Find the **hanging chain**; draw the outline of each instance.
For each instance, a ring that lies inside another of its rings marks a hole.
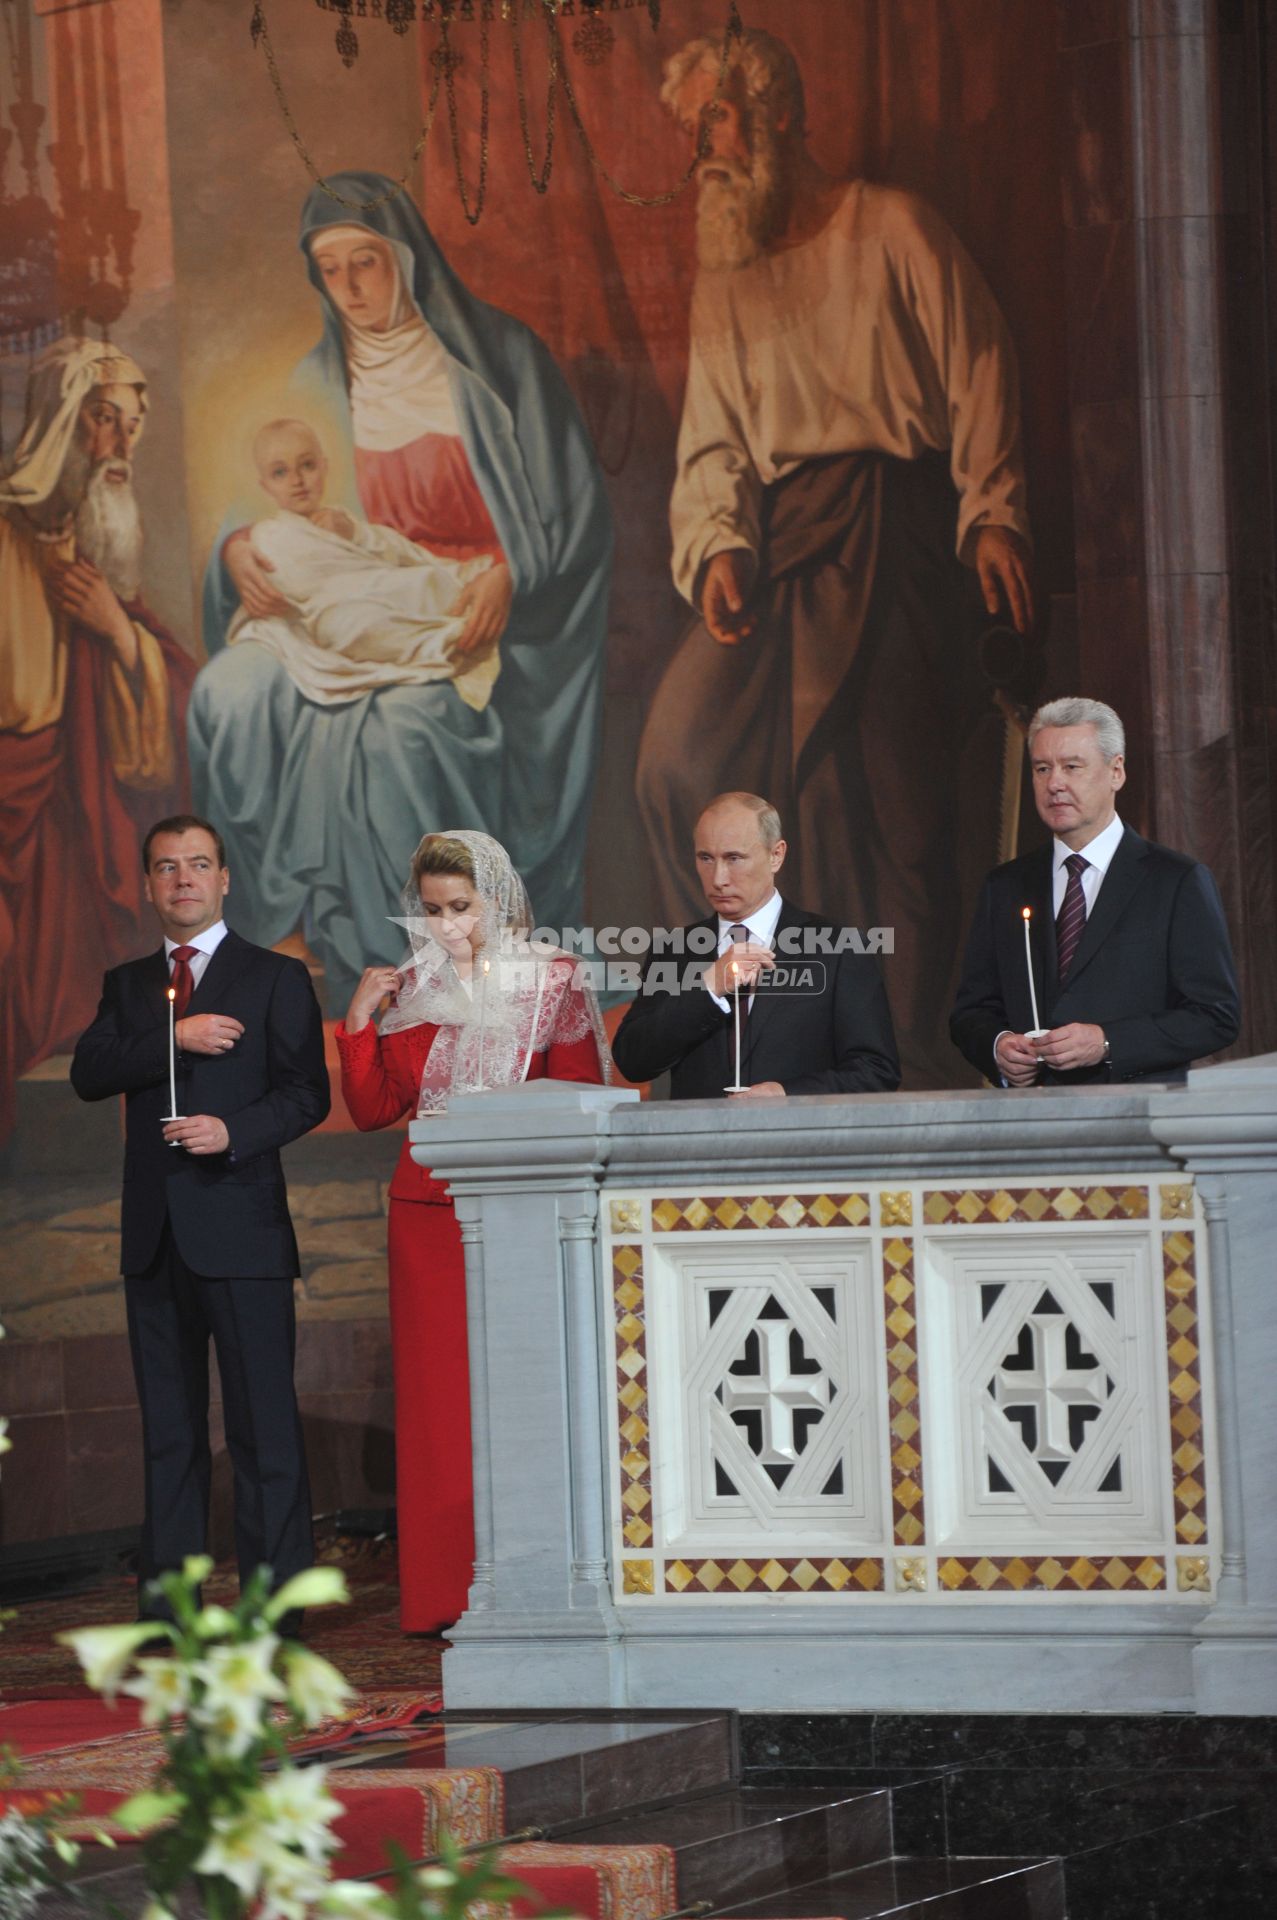
[[[450,141],[459,196],[467,223],[477,226],[486,203],[490,158],[490,3],[480,7],[480,160],[473,209],[464,176],[454,73],[463,60],[450,43],[451,8],[441,8],[438,17],[440,41],[431,61],[434,70],[425,120],[405,172],[390,189],[369,200],[355,200],[338,193],[329,185],[307,149],[290,109],[272,46],[262,0],[255,0],[251,24],[252,39],[263,47],[271,82],[287,132],[307,172],[335,201],[355,212],[369,212],[386,204],[407,188],[436,120],[441,85],[447,98]],[[549,69],[544,159],[539,171],[534,157],[521,43],[520,10],[516,0],[514,13],[502,16],[513,21],[512,47],[521,132],[531,185],[540,194],[547,192],[553,167],[557,96],[560,84],[589,165],[624,203],[649,209],[670,204],[686,190],[707,153],[710,135],[708,114],[703,115],[695,151],[684,172],[669,189],[646,195],[625,188],[600,160],[582,117],[563,52],[558,20],[560,0],[538,0],[546,28]],[[726,89],[732,49],[744,32],[736,0],[730,0],[711,108],[720,102]]]
[[[490,111],[490,10],[486,7],[481,10],[480,31],[480,150],[479,173],[474,207],[472,212],[465,181],[461,151],[455,84],[455,67],[461,63],[450,45],[450,10],[442,11],[439,20],[440,44],[433,58],[437,71],[442,70],[447,100],[450,138],[458,191],[465,218],[471,226],[478,225],[486,198],[490,152],[489,143]]]
[[[564,94],[589,163],[615,194],[627,204],[651,208],[670,204],[686,190],[708,150],[710,135],[709,114],[702,115],[695,151],[684,172],[670,189],[650,195],[639,194],[623,187],[598,157],[582,119],[566,64],[562,60],[556,0],[541,0],[550,43],[558,50],[558,61]],[[714,93],[709,106],[716,106],[722,99],[726,86],[731,50],[743,31],[736,0],[729,0],[729,10]]]
[[[516,12],[513,17],[512,53],[522,137],[531,184],[536,192],[543,195],[548,189],[553,163],[560,47],[553,35],[549,40],[549,77],[547,95],[545,148],[543,165],[539,174],[534,160],[522,54],[520,15]]]
[[[306,170],[314,181],[336,202],[354,212],[366,213],[380,208],[406,190],[431,133],[437,111],[442,74],[436,67],[428,99],[426,117],[405,172],[389,189],[368,200],[356,200],[340,193],[331,186],[313,159],[300,133],[288,102],[272,45],[262,0],[255,0],[251,29],[254,40],[261,42],[270,78],[287,132]]]

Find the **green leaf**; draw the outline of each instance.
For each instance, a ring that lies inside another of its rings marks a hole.
[[[128,1799],[114,1810],[112,1817],[116,1824],[131,1832],[139,1833],[167,1822],[179,1814],[186,1804],[185,1796],[180,1793],[167,1793],[145,1790]]]

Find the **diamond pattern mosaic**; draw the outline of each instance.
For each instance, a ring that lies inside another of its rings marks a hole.
[[[1110,1188],[1102,1186],[1057,1187],[1017,1187],[990,1189],[927,1190],[923,1195],[922,1210],[926,1223],[932,1226],[965,1224],[982,1225],[1033,1222],[1072,1222],[1076,1220],[1143,1219],[1149,1218],[1149,1196],[1146,1188],[1117,1186]]]
[[[725,1197],[664,1198],[652,1203],[652,1225],[657,1232],[721,1231],[865,1226],[870,1217],[870,1205],[867,1193],[844,1193]]]
[[[617,1414],[620,1445],[620,1501],[623,1514],[622,1535],[629,1548],[646,1548],[653,1536],[651,1521],[652,1500],[642,1250],[636,1245],[619,1245],[613,1248],[612,1262],[615,1317]]]
[[[1125,1592],[1165,1590],[1167,1582],[1165,1558],[1158,1556],[1098,1556],[1059,1557],[1045,1556],[951,1557],[940,1561],[936,1571],[941,1590],[952,1592]]]
[[[721,1557],[714,1559],[669,1560],[664,1565],[664,1588],[667,1593],[708,1593],[728,1597],[749,1593],[849,1593],[882,1591],[885,1573],[881,1559],[802,1558],[793,1559]]]
[[[1162,1234],[1173,1481],[1175,1539],[1188,1545],[1201,1546],[1207,1540],[1207,1510],[1197,1292],[1195,1236],[1189,1231],[1175,1231]]]
[[[883,1250],[884,1305],[889,1417],[893,1541],[898,1545],[915,1547],[925,1541],[921,1420],[920,1415],[913,1241],[897,1237],[885,1243]]]

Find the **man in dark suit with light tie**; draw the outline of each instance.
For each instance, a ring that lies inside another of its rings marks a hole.
[[[278,1149],[322,1122],[331,1105],[320,1012],[306,968],[298,961],[252,945],[225,926],[222,903],[230,884],[220,835],[207,821],[186,814],[158,822],[143,844],[144,887],[165,935],[161,950],[107,972],[98,1016],[77,1044],[70,1079],[82,1099],[127,1098],[121,1251],[130,1341],[143,1424],[145,1515],[139,1563],[139,1586],[206,1549],[210,1482],[208,1344],[214,1342],[222,1388],[225,1433],[233,1467],[236,1542],[241,1584],[261,1564],[270,1565],[276,1586],[313,1562],[310,1498],[301,1424],[293,1381],[294,1331],[293,1279],[300,1269]],[[170,1117],[169,988],[174,992],[177,1118]]]
[[[1115,711],[1098,701],[1068,697],[1043,706],[1030,724],[1028,743],[1037,812],[1054,835],[1052,845],[997,868],[986,880],[973,922],[949,1032],[957,1048],[995,1085],[1183,1080],[1190,1062],[1229,1046],[1239,1031],[1239,1000],[1228,932],[1217,887],[1207,867],[1135,834],[1116,815],[1115,796],[1125,782],[1123,727]],[[1035,1032],[1024,932],[1024,908],[1029,908],[1033,973],[1042,1032]]]
[[[741,1098],[775,1098],[790,1094],[889,1091],[899,1086],[899,1064],[887,1000],[876,956],[839,937],[853,932],[783,900],[775,885],[786,851],[778,815],[767,801],[749,793],[729,793],[712,800],[695,826],[696,869],[714,916],[678,932],[678,990],[662,985],[658,952],[645,965],[642,987],[614,1036],[613,1057],[626,1078],[645,1082],[669,1070],[671,1098],[721,1097],[735,1080],[736,1011],[731,996],[739,993]],[[695,964],[698,953],[706,963],[702,974]]]

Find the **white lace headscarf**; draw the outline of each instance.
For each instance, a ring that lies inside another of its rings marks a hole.
[[[590,984],[577,978],[577,963],[557,946],[531,941],[532,913],[525,886],[499,841],[467,829],[424,836],[414,856],[413,866],[429,841],[462,848],[472,870],[480,939],[469,981],[462,981],[424,910],[417,885],[410,879],[402,894],[403,915],[396,920],[407,929],[411,949],[396,1002],[380,1023],[383,1035],[427,1022],[439,1027],[423,1072],[417,1116],[445,1112],[451,1095],[518,1084],[526,1078],[533,1057],[555,1045],[572,1045],[594,1034],[603,1080],[610,1079],[610,1056],[596,996]]]

